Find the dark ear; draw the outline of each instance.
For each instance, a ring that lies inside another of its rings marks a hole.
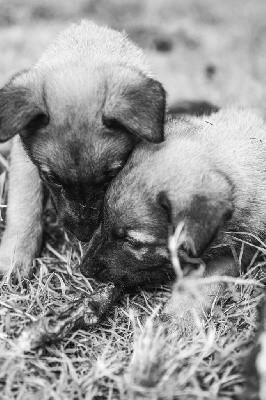
[[[29,89],[15,85],[12,82],[0,89],[0,142],[4,142],[10,139],[17,134],[21,134],[22,135],[26,133],[28,129],[30,130],[34,124],[39,119],[44,118],[44,113],[34,102]]]
[[[203,195],[195,195],[187,206],[185,205],[179,206],[172,200],[171,202],[166,192],[160,192],[158,199],[160,205],[166,210],[168,217],[175,229],[180,222],[184,222],[184,231],[188,239],[184,246],[196,256],[201,254],[208,246],[224,223],[231,218],[233,210],[232,202],[220,199],[209,198]],[[191,248],[191,243],[193,243],[193,248]]]
[[[164,138],[165,109],[166,99],[165,92],[161,84],[156,80],[141,74],[133,69],[125,68],[119,68],[113,76],[116,84],[109,86],[109,100],[106,104],[105,118],[113,119],[126,128],[127,130],[138,138],[153,142],[162,142]]]

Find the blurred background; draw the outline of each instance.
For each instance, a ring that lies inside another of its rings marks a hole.
[[[180,99],[195,100],[207,100],[219,106],[230,104],[261,107],[266,112],[266,0],[55,0],[0,0],[0,84],[4,83],[14,72],[32,65],[47,46],[64,27],[71,22],[84,18],[91,19],[118,29],[126,30],[131,38],[146,50],[154,71],[167,90],[170,104]]]

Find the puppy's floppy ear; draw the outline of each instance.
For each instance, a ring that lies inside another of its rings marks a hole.
[[[112,79],[109,80],[108,89],[107,100],[105,104],[104,116],[106,120],[112,121],[122,125],[132,134],[138,138],[153,142],[161,142],[164,138],[164,132],[165,110],[166,98],[165,91],[160,83],[156,80],[148,77],[136,70],[126,67],[120,67],[112,70]]]
[[[46,118],[48,118],[38,105],[34,101],[30,89],[16,85],[12,81],[0,89],[0,142],[4,142],[10,139],[17,134],[25,134],[31,131],[35,128],[45,123]]]
[[[174,230],[180,222],[184,222],[184,232],[188,240],[184,244],[185,248],[193,253],[194,257],[200,255],[207,247],[214,238],[220,228],[225,222],[231,218],[233,211],[233,206],[230,200],[209,197],[202,195],[195,195],[187,205],[180,207],[174,200],[170,200],[166,192],[163,191],[158,194],[158,202],[167,214],[168,221],[173,227]]]

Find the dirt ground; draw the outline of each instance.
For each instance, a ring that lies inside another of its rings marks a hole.
[[[256,398],[245,386],[247,377],[244,373],[244,360],[253,339],[256,326],[255,307],[262,294],[251,283],[229,286],[225,294],[216,297],[216,305],[208,316],[203,329],[197,333],[180,339],[173,330],[167,331],[163,325],[156,322],[158,307],[167,297],[167,293],[160,290],[154,293],[144,292],[136,296],[125,296],[99,327],[86,331],[80,330],[70,335],[61,343],[36,352],[23,355],[17,347],[15,338],[32,318],[41,316],[50,308],[55,308],[70,300],[78,289],[90,290],[90,286],[74,267],[80,258],[81,251],[78,244],[72,245],[47,213],[46,234],[47,242],[37,262],[39,272],[25,287],[1,284],[0,311],[0,399],[130,399],[215,399]],[[87,18],[127,31],[130,37],[146,50],[154,71],[165,87],[170,105],[179,100],[207,100],[219,106],[234,104],[241,106],[258,107],[266,114],[266,1],[261,0],[58,0],[54,2],[47,0],[0,0],[0,85],[20,69],[30,67],[59,32],[71,21]],[[246,278],[251,279],[260,275],[265,263],[263,258],[260,264],[253,263]]]

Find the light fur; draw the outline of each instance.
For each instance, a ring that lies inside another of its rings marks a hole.
[[[126,86],[143,77],[154,77],[149,67],[144,53],[127,38],[126,34],[86,21],[77,24],[73,24],[67,29],[55,40],[32,68],[19,74],[12,79],[11,85],[18,88],[22,87],[30,90],[30,99],[43,108],[49,108],[53,113],[53,118],[58,126],[67,124],[73,127],[78,126],[85,118],[90,120],[93,128],[95,116],[101,107],[105,107],[106,113],[116,110],[122,115],[123,111],[117,106],[121,105],[126,109],[122,98]],[[41,182],[37,168],[32,162],[24,151],[19,135],[14,141],[11,153],[11,164],[9,180],[9,192],[6,229],[4,233],[0,249],[0,274],[6,274],[14,267],[18,268],[22,276],[28,276],[34,257],[38,254],[42,236],[41,220],[42,206],[42,195]],[[54,155],[54,160],[60,160],[65,152],[64,148],[57,150],[53,143],[47,140],[43,154]],[[40,160],[43,171],[49,172],[50,162],[45,158]],[[110,89],[106,98],[106,89],[103,77],[107,77]],[[97,148],[97,143],[89,145],[95,147],[96,151],[101,151],[101,147]],[[40,147],[36,146],[35,152],[37,155]],[[75,170],[75,166],[70,166],[70,171]],[[6,127],[10,125],[7,119]],[[135,116],[134,124],[138,120]]]
[[[146,145],[135,151],[130,161],[130,165],[115,182],[111,190],[110,198],[115,198],[114,209],[128,209],[133,202],[137,203],[136,212],[141,214],[142,207],[145,208],[145,202],[142,202],[143,188],[149,193],[155,203],[158,190],[166,190],[170,198],[180,209],[191,201],[192,196],[199,191],[217,199],[228,198],[227,184],[222,175],[216,176],[210,175],[210,171],[220,171],[231,179],[234,185],[234,214],[231,224],[257,235],[265,235],[266,207],[266,142],[265,123],[262,117],[256,110],[238,109],[229,108],[221,111],[208,117],[173,120],[166,125],[165,133],[167,137],[166,142],[153,146]],[[115,197],[115,190],[119,188],[119,192],[124,191],[125,195],[120,198]],[[140,233],[145,236],[145,218],[143,228]],[[127,218],[126,211],[123,218]]]
[[[19,137],[15,137],[13,141],[13,146],[11,156],[9,186],[9,198],[6,222],[7,227],[2,238],[0,250],[0,272],[5,275],[10,274],[13,269],[19,269],[21,276],[27,275],[32,264],[33,259],[40,249],[42,237],[42,211],[43,197],[42,184],[37,170],[26,154]]]
[[[116,178],[107,193],[105,203],[105,210],[102,229],[95,246],[86,254],[82,266],[85,275],[104,280],[117,280],[123,283],[141,286],[150,282],[157,282],[161,271],[163,279],[167,278],[167,258],[170,265],[170,258],[167,252],[169,224],[175,227],[180,223],[184,223],[185,244],[183,252],[187,251],[188,255],[201,256],[207,265],[204,276],[219,275],[237,276],[239,272],[239,258],[242,251],[241,246],[235,238],[244,239],[252,245],[245,246],[241,261],[243,269],[247,266],[252,256],[253,244],[259,244],[256,237],[264,241],[266,237],[266,125],[261,115],[255,110],[229,108],[207,117],[170,120],[165,127],[166,141],[159,144],[146,144],[135,150],[127,165]],[[194,308],[200,313],[204,309],[209,308],[222,285],[218,281],[198,288],[204,300],[200,303],[191,294],[175,292],[167,311],[177,318],[186,316],[186,323],[191,323],[194,314],[189,312]],[[153,243],[148,252],[142,250],[148,247],[145,238],[153,236]],[[143,246],[139,243],[130,243],[133,231],[135,238],[143,238]],[[116,240],[116,231],[124,234]],[[161,252],[163,240],[165,252]],[[161,260],[157,258],[160,254],[164,256]],[[189,263],[189,257],[183,261]]]

